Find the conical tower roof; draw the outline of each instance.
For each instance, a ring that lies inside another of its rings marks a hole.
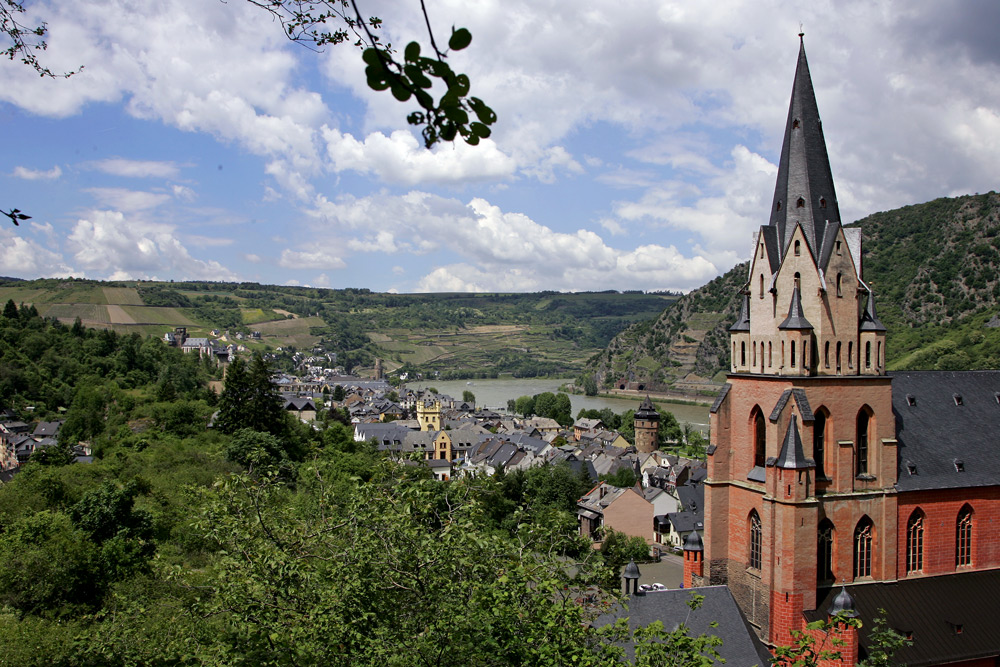
[[[648,394],[641,404],[638,411],[634,413],[634,418],[644,420],[658,421],[660,417]]]
[[[804,315],[799,288],[797,285],[793,290],[788,316],[778,327],[782,330],[810,330],[814,328]]]
[[[881,322],[877,316],[875,308],[875,300],[874,293],[869,291],[867,304],[859,327],[860,331],[866,331],[885,332],[886,328]]]
[[[777,228],[779,251],[783,257],[796,223],[802,226],[808,247],[822,269],[828,257],[823,257],[824,239],[828,235],[828,221],[833,227],[829,233],[834,233],[836,225],[840,220],[839,209],[825,141],[806,56],[800,33],[800,49],[784,136],[769,224]]]
[[[750,331],[750,317],[749,313],[750,309],[749,298],[749,294],[744,294],[739,315],[736,322],[729,328],[730,332]]]
[[[805,456],[801,439],[797,425],[797,416],[792,414],[790,423],[783,441],[782,448],[776,461],[775,465],[780,468],[789,469],[802,469],[815,467],[815,462]]]

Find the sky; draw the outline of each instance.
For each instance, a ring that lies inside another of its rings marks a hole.
[[[492,136],[475,148],[456,142],[427,151],[405,118],[416,106],[367,89],[360,51],[347,43],[317,52],[290,42],[267,13],[244,0],[86,0],[26,2],[27,19],[45,20],[49,31],[42,63],[54,71],[85,69],[69,79],[45,79],[18,62],[0,61],[0,209],[18,208],[33,218],[16,227],[0,218],[0,275],[26,278],[70,276],[106,280],[214,280],[403,292],[482,291],[691,290],[747,259],[754,229],[766,223],[802,30],[844,221],[937,198],[995,190],[1000,166],[1000,4],[994,0],[809,1],[537,0],[427,0],[428,14],[438,42],[446,42],[452,26],[469,28],[473,44],[448,59],[499,117]],[[419,0],[358,0],[361,12],[383,19],[383,38],[400,47],[413,39],[428,42]]]

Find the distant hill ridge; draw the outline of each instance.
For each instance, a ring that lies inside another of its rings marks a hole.
[[[863,275],[876,293],[879,316],[888,328],[888,365],[891,370],[914,369],[958,370],[1000,367],[1000,317],[996,317],[1000,295],[1000,194],[990,193],[939,199],[867,216],[847,226],[863,228]],[[712,389],[705,379],[721,382],[729,367],[728,328],[738,315],[738,290],[746,281],[747,263],[741,263],[720,277],[682,297],[655,320],[633,325],[614,338],[605,351],[591,358],[587,368],[604,388],[630,383],[652,389],[698,392]]]

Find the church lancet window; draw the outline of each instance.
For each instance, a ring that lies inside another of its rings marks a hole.
[[[873,549],[873,525],[871,521],[868,517],[863,517],[856,527],[854,534],[854,544],[853,573],[855,579],[871,576],[872,569]]]
[[[754,467],[764,467],[765,463],[766,441],[766,434],[764,418],[760,408],[755,408],[753,420],[754,436]]]
[[[813,455],[816,465],[816,475],[817,479],[826,477],[824,466],[827,422],[827,415],[825,410],[821,409],[815,415],[813,430]]]
[[[760,570],[762,563],[762,523],[756,510],[752,510],[749,519],[749,531],[750,533],[748,566],[753,569]]]
[[[870,416],[866,409],[862,409],[857,416],[857,423],[855,450],[856,476],[868,475]]]
[[[956,566],[972,566],[972,541],[973,513],[972,508],[968,505],[964,505],[959,513],[957,521],[956,546]]]
[[[906,549],[906,573],[922,572],[923,566],[924,524],[924,513],[918,509],[911,514],[907,524]]]
[[[825,583],[832,582],[836,579],[833,570],[833,555],[834,527],[829,519],[823,519],[819,525],[817,540],[817,579],[819,583]]]

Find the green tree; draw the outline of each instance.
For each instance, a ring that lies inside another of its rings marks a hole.
[[[598,387],[595,379],[592,374],[586,374],[583,384],[584,388],[584,392],[586,396],[596,396],[598,393]]]
[[[149,492],[149,485],[145,481],[136,479],[121,487],[113,482],[107,482],[83,496],[70,510],[70,516],[77,527],[86,532],[97,547],[96,557],[104,579],[116,581],[134,572],[143,570],[155,551],[155,545],[152,540],[152,519],[149,512],[134,507],[136,497]]]
[[[632,469],[625,467],[621,467],[614,473],[601,476],[601,480],[613,486],[621,488],[631,488],[637,483],[637,479],[636,475]]]
[[[219,402],[218,428],[224,433],[232,433],[244,428],[280,436],[288,432],[289,425],[280,397],[271,379],[268,366],[259,353],[255,353],[248,366],[239,358],[231,362],[227,372],[225,383]]]
[[[484,530],[482,506],[464,482],[446,485],[423,479],[398,479],[400,470],[387,470],[347,494],[318,481],[319,468],[307,472],[319,496],[307,505],[295,502],[292,492],[269,477],[232,476],[210,493],[200,524],[216,541],[220,555],[213,593],[195,605],[196,612],[224,622],[227,629],[198,651],[204,665],[231,664],[235,659],[256,664],[393,665],[434,664],[438,665],[609,664],[608,653],[620,654],[589,622],[600,612],[607,596],[587,587],[598,570],[591,552],[570,568],[556,555],[568,537],[546,524],[518,527],[518,540]],[[597,596],[592,603],[577,603],[584,589]]]
[[[524,417],[528,417],[535,414],[535,399],[531,396],[525,395],[516,399],[515,408],[514,412],[523,416]]]
[[[19,315],[17,307],[13,300],[14,299],[9,299],[4,308],[3,316],[9,320],[17,320]]]
[[[345,391],[342,385],[336,385],[333,390],[332,399],[333,401],[338,402],[343,401],[345,396]]]
[[[467,403],[474,404],[476,400],[475,394],[469,390],[463,390],[463,396],[462,400]]]

